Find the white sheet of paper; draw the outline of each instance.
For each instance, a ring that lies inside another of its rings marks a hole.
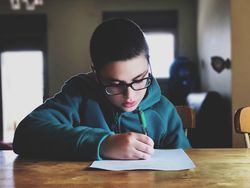
[[[153,156],[149,159],[145,160],[105,160],[95,161],[91,164],[90,168],[95,168],[109,170],[117,171],[126,170],[147,170],[145,169],[152,170],[166,170],[170,171],[175,170],[185,170],[195,168],[195,166],[191,159],[188,156],[183,150],[184,149],[155,149]]]

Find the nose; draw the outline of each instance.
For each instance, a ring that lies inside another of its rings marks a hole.
[[[123,95],[127,98],[126,99],[134,98],[133,97],[135,91],[130,87],[127,87],[128,88],[124,91]]]

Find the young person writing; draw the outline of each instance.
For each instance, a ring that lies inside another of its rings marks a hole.
[[[13,145],[14,151],[18,154],[25,156],[48,157],[70,159],[89,160],[106,158],[115,159],[148,159],[153,153],[155,148],[189,148],[190,144],[184,134],[182,124],[180,118],[171,102],[161,94],[160,88],[152,74],[149,59],[149,49],[140,27],[130,20],[124,19],[113,19],[104,22],[99,25],[94,32],[91,38],[90,45],[90,53],[92,61],[92,72],[75,76],[66,81],[60,92],[53,97],[48,99],[40,106],[23,119],[16,130]]]

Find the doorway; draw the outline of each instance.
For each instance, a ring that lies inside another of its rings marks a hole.
[[[43,53],[40,51],[9,51],[1,53],[1,75],[2,97],[3,138],[3,142],[11,143],[13,139],[15,130],[20,121],[34,109],[43,102],[44,89],[43,76],[43,63],[44,65],[43,57]]]

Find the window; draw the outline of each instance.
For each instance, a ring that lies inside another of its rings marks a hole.
[[[171,65],[174,60],[174,53],[175,49],[174,42],[174,35],[170,33],[166,32],[145,32],[145,37],[149,46],[150,54],[150,60],[153,73],[153,75],[157,78],[169,78],[169,70]]]
[[[1,74],[2,96],[2,102],[3,124],[3,142],[12,142],[15,130],[20,121],[33,110],[39,105],[43,102],[44,91],[43,64],[43,53],[40,51],[21,51],[17,52],[11,51],[1,53]]]

